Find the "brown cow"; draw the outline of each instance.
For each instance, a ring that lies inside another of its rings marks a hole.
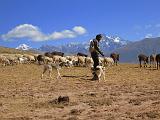
[[[111,53],[110,56],[114,61],[114,64],[116,64],[116,67],[119,60],[119,54],[113,53]]]
[[[145,66],[146,68],[148,63],[149,57],[143,54],[139,54],[138,57],[140,65],[140,69],[142,67],[141,63],[143,60],[144,64],[144,68]]]
[[[160,54],[157,54],[156,57],[157,67],[157,71],[160,66]]]
[[[64,53],[62,52],[54,51],[50,53],[53,55],[55,55],[63,57],[64,55]]]
[[[151,54],[150,57],[150,68],[153,63],[153,67],[156,67],[156,55],[155,54]]]
[[[44,56],[46,56],[50,58],[54,57],[53,56],[50,52],[46,52],[45,54],[44,52]]]
[[[81,56],[86,57],[89,55],[82,53],[78,52],[77,55],[77,56]]]

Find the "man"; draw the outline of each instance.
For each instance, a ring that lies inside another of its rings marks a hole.
[[[89,50],[91,54],[91,58],[92,57],[94,63],[93,68],[93,75],[94,75],[92,79],[93,80],[98,80],[99,79],[97,75],[95,73],[96,69],[97,71],[97,67],[99,64],[99,53],[104,57],[103,51],[102,53],[101,50],[99,48],[99,44],[100,40],[104,37],[103,36],[102,34],[98,34],[97,36],[96,34],[96,38],[90,41],[90,45]]]

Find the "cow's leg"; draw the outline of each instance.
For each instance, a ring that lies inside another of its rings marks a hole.
[[[146,62],[144,60],[144,69],[146,66]]]
[[[114,67],[116,64],[116,62],[114,58]]]
[[[140,64],[140,69],[142,67],[141,63],[141,59],[139,62]]]
[[[150,59],[150,69],[152,66],[152,61]]]

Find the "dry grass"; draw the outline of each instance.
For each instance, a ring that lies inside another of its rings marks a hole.
[[[62,75],[62,80],[56,80],[56,71],[53,71],[53,78],[51,81],[47,75],[43,79],[39,78],[42,71],[42,66],[31,64],[33,65],[22,65],[2,67],[0,65],[0,120],[64,120],[92,120],[149,120],[160,120],[160,71],[147,69],[141,68],[143,69],[138,68],[138,65],[130,64],[122,64],[118,66],[107,68],[106,73],[106,80],[98,82],[99,81],[91,81],[91,74],[89,68],[76,67],[72,68],[64,68],[60,71]],[[57,104],[54,100],[61,96],[69,96],[70,100],[69,104]]]
[[[0,46],[0,54],[4,54],[2,53],[9,54],[31,54],[36,53],[37,55],[38,51],[29,50],[29,51],[18,50],[13,48],[9,48]]]

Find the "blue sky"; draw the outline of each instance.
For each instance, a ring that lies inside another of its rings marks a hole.
[[[0,46],[15,47],[22,43],[26,43],[32,47],[39,47],[44,44],[54,45],[61,44],[65,44],[69,42],[83,42],[88,40],[94,38],[96,34],[100,33],[104,33],[107,35],[115,35],[131,41],[140,40],[146,37],[156,37],[160,36],[160,14],[157,12],[160,11],[160,0],[0,0]]]

